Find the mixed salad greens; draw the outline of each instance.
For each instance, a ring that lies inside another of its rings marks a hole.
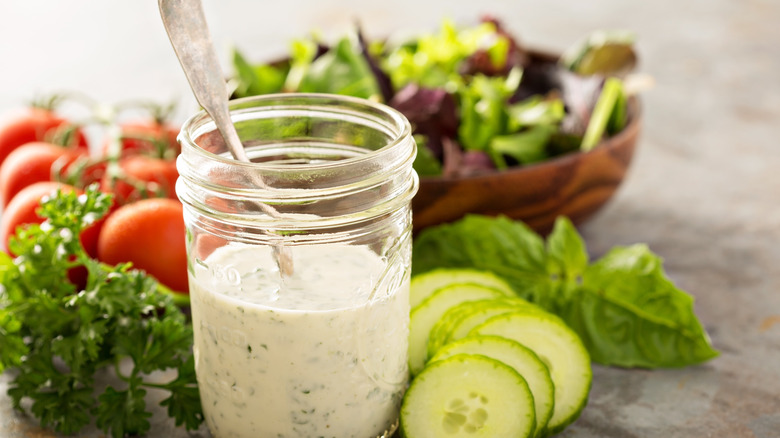
[[[622,79],[636,64],[632,35],[624,32],[597,32],[571,48],[556,61],[526,50],[496,19],[486,18],[475,26],[459,28],[446,19],[438,31],[403,40],[368,41],[359,28],[328,45],[315,36],[294,40],[288,57],[278,62],[252,64],[235,48],[233,54],[233,98],[279,92],[316,92],[349,95],[386,103],[402,112],[412,123],[419,150],[415,168],[421,176],[464,176],[540,162],[567,153],[594,148],[603,138],[619,133],[628,122],[627,95]]]

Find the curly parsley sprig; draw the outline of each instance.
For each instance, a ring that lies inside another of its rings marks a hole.
[[[203,420],[192,355],[192,328],[169,294],[152,278],[126,264],[110,266],[88,257],[78,238],[81,232],[105,214],[110,206],[110,196],[102,193],[95,187],[89,187],[84,194],[57,192],[42,201],[40,215],[48,219],[42,224],[29,226],[9,242],[9,249],[16,257],[0,252],[0,371],[17,370],[8,392],[16,409],[23,410],[23,401],[30,401],[29,410],[45,426],[66,434],[75,434],[93,421],[103,431],[113,437],[142,434],[151,429],[145,395],[150,388],[166,391],[171,395],[161,402],[178,426],[183,424],[188,430],[198,429]],[[96,394],[96,373],[107,369],[114,372],[117,378],[115,383]],[[86,286],[81,290],[68,280],[68,273],[75,269],[87,269]],[[177,370],[177,377],[164,384],[148,377],[152,372],[170,369]]]

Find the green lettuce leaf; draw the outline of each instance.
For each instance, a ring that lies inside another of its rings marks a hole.
[[[527,126],[542,125],[557,125],[562,121],[565,115],[565,107],[563,102],[560,98],[549,99],[541,95],[535,95],[517,103],[509,105],[508,110],[510,118],[510,130],[516,130]]]
[[[286,67],[277,67],[267,64],[251,65],[239,51],[236,47],[233,50],[233,65],[237,79],[237,86],[234,92],[236,97],[242,97],[274,93],[282,91],[288,71]]]
[[[438,159],[434,156],[432,151],[426,146],[427,141],[427,137],[420,135],[415,135],[414,137],[417,144],[417,153],[413,163],[413,167],[417,174],[422,177],[427,176],[437,176],[442,174],[442,166]]]
[[[292,41],[290,51],[290,69],[283,85],[283,89],[287,91],[294,91],[298,89],[302,79],[310,67],[317,53],[317,42],[311,39],[297,39]]]
[[[620,124],[625,124],[626,115],[623,113],[626,101],[623,95],[623,88],[622,81],[617,78],[611,77],[606,79],[592,113],[581,144],[581,150],[588,151],[595,147],[602,139],[605,133],[609,133],[608,128],[614,129],[621,128]]]
[[[615,104],[607,125],[606,130],[609,135],[615,135],[624,129],[627,123],[628,117],[628,103],[626,93],[621,90],[617,97]]]
[[[458,138],[466,150],[486,150],[490,143],[491,139],[498,135],[509,133],[509,117],[506,104],[519,85],[522,74],[520,70],[514,69],[506,78],[500,77],[490,77],[482,75],[475,75],[467,86],[462,87],[459,93],[461,122],[458,131]]]
[[[491,139],[489,145],[490,154],[499,169],[504,169],[508,167],[505,159],[503,158],[505,155],[511,157],[521,164],[530,164],[546,160],[549,156],[546,149],[549,142],[553,134],[557,131],[557,127],[552,125],[538,125],[518,133],[513,134],[496,136]]]
[[[301,78],[296,91],[301,92],[328,93],[346,95],[377,100],[381,98],[381,92],[369,65],[353,38],[344,37],[333,48],[312,62]]]
[[[412,82],[427,88],[443,88],[451,92],[462,85],[463,79],[460,71],[466,59],[478,50],[485,50],[492,63],[497,66],[504,65],[509,54],[510,43],[507,37],[501,34],[493,23],[484,22],[472,27],[459,30],[451,20],[444,20],[438,32],[420,35],[411,42],[392,48],[383,63],[383,67],[389,74],[394,86],[399,89]]]

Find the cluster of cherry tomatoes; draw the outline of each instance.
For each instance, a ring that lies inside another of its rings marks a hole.
[[[161,118],[160,114],[150,112],[148,117],[130,121],[91,121],[87,123],[100,123],[100,144],[90,146],[85,123],[76,123],[56,113],[56,105],[26,107],[0,118],[0,249],[8,252],[8,243],[19,227],[44,221],[36,212],[42,198],[58,189],[81,192],[90,184],[97,183],[102,191],[113,194],[113,205],[106,216],[84,231],[79,239],[90,256],[108,264],[132,262],[134,267],[144,270],[173,291],[186,294],[188,290],[186,265],[185,232],[181,204],[176,195],[175,184],[178,175],[175,160],[180,150],[176,138],[180,129]]]

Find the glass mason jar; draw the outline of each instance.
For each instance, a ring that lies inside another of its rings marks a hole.
[[[407,361],[411,246],[411,200],[419,184],[411,165],[417,152],[408,121],[397,110],[365,100],[330,95],[286,94],[239,99],[230,103],[231,117],[252,163],[234,161],[210,117],[201,112],[188,120],[182,128],[177,192],[184,205],[196,369],[206,422],[215,437],[305,437],[314,436],[367,438],[390,435],[397,425],[399,406],[408,381]]]

